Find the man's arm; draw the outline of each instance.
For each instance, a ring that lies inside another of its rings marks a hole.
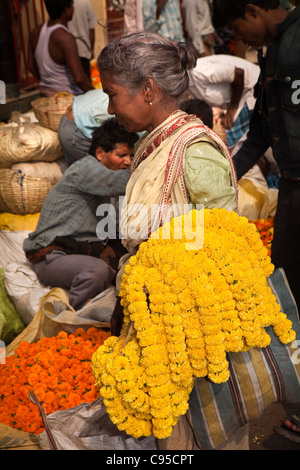
[[[143,21],[145,30],[150,31],[154,31],[154,32],[158,31],[161,25],[164,20],[161,18],[159,18],[162,9],[167,0],[153,0],[143,0]],[[160,2],[159,6],[157,2]]]
[[[28,40],[28,68],[32,75],[39,80],[40,80],[40,76],[38,68],[34,57],[35,51],[39,36],[41,28],[41,26],[40,26],[36,28],[35,28],[31,33]]]
[[[87,76],[84,71],[79,57],[77,45],[74,36],[70,33],[66,32],[62,27],[53,32],[51,36],[51,41],[53,37],[53,41],[49,45],[49,51],[52,58],[57,62],[66,65],[69,69],[72,76],[75,82],[79,87],[84,92],[94,89],[93,85]]]
[[[156,19],[159,19],[159,17],[161,13],[161,11],[166,3],[167,3],[168,0],[156,0]]]
[[[87,18],[89,31],[89,35],[91,48],[92,58],[94,58],[95,35],[95,28],[98,24],[98,19],[96,14],[94,8],[90,2],[88,2],[86,8],[87,6]]]
[[[246,139],[239,151],[233,157],[233,162],[235,166],[238,180],[253,167],[270,146],[270,144],[265,138],[263,134],[258,111],[258,106],[256,105],[252,114],[250,122],[248,134]]]
[[[80,191],[102,197],[116,197],[125,194],[126,187],[130,177],[129,169],[113,170],[109,169],[95,159],[93,167],[89,164],[85,166],[84,171],[81,167],[79,171],[77,187]]]
[[[244,87],[244,70],[235,66],[234,79],[231,85],[231,99],[229,107],[222,121],[223,124],[226,129],[231,129],[234,122],[235,115],[238,108],[243,91]]]
[[[91,48],[91,58],[94,58],[94,54],[95,38],[95,29],[90,29],[89,32]]]

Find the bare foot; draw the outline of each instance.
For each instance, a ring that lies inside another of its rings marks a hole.
[[[288,419],[285,419],[282,424],[287,428],[292,430],[293,431],[298,432],[300,435],[300,430],[299,426],[296,425]]]

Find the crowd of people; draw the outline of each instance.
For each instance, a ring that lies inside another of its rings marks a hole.
[[[300,78],[300,7],[286,1],[268,0],[126,0],[124,13],[125,33],[102,48],[97,61],[102,86],[102,90],[93,90],[85,65],[93,55],[93,33],[96,23],[90,8],[86,28],[82,25],[84,14],[75,20],[73,14],[83,8],[86,2],[67,0],[44,0],[50,20],[32,33],[30,40],[31,72],[40,79],[40,92],[47,96],[63,89],[75,95],[72,106],[68,109],[60,124],[59,137],[69,168],[47,198],[43,206],[38,226],[25,242],[24,249],[42,283],[70,288],[70,300],[75,309],[79,308],[90,298],[117,280],[130,256],[137,252],[140,243],[148,237],[154,227],[148,216],[138,222],[142,227],[139,238],[130,236],[137,231],[137,221],[130,208],[138,204],[158,207],[154,219],[158,227],[163,224],[167,207],[202,204],[205,208],[224,208],[237,211],[238,180],[257,163],[267,150],[271,149],[279,174],[278,201],[275,219],[271,258],[275,266],[284,269],[297,305],[300,309],[300,251],[299,246],[300,224],[300,104],[293,99],[293,83]],[[96,209],[103,199],[126,195],[127,210],[120,220],[120,228],[125,244],[110,244],[110,240],[99,240],[96,234]],[[297,414],[285,421],[283,435],[293,439],[298,438],[300,430]],[[218,45],[227,32],[231,41],[235,34],[236,53],[218,52]],[[112,334],[119,334],[122,321],[122,306],[117,302],[111,321]],[[213,111],[214,107],[222,109],[220,119],[225,132],[223,139],[214,129]],[[248,60],[242,43],[259,50],[256,62]],[[76,24],[86,39],[77,46]],[[103,132],[112,136],[108,145],[103,139]]]

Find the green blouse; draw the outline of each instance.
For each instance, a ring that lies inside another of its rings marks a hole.
[[[195,206],[198,204],[203,204],[205,208],[224,208],[228,210],[237,210],[235,190],[232,184],[230,164],[222,154],[212,145],[206,142],[191,144],[187,149],[186,153],[184,173],[186,186],[188,191],[191,203]]]

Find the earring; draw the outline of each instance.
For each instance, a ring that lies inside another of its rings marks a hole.
[[[149,105],[152,106],[152,102],[149,102]]]

